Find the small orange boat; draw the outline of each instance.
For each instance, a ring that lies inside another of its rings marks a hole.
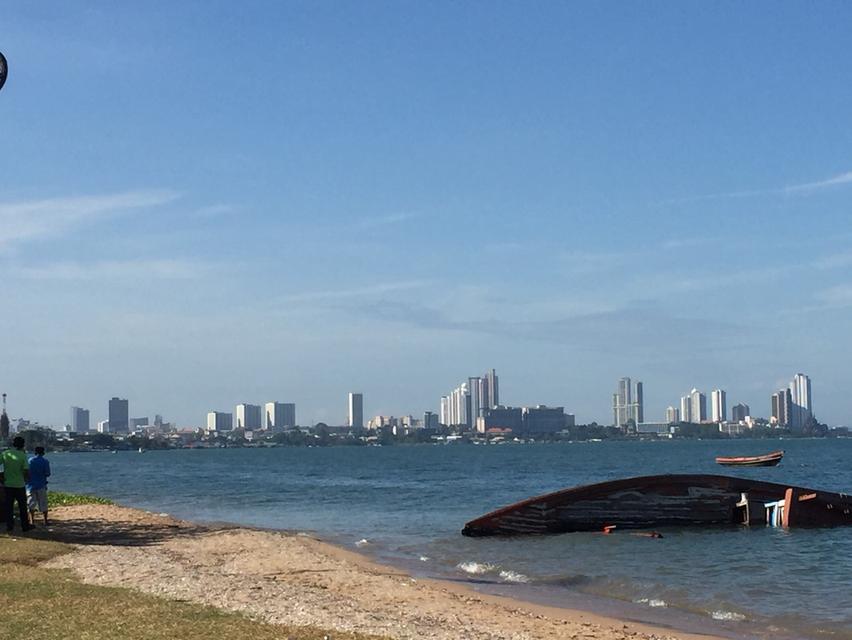
[[[716,457],[715,460],[717,464],[725,466],[776,466],[781,460],[784,454],[784,450],[777,451],[758,456],[722,457]]]

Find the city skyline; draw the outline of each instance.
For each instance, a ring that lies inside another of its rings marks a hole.
[[[469,378],[449,394],[441,397],[437,413],[430,409],[422,410],[423,415],[430,415],[440,424],[478,429],[478,419],[487,416],[490,409],[526,410],[530,408],[566,408],[537,402],[522,404],[502,403],[499,393],[499,379],[495,369],[490,369],[482,376]],[[731,421],[735,423],[751,419],[762,419],[775,425],[800,430],[814,416],[812,384],[809,376],[799,371],[783,390],[771,394],[766,413],[759,410],[753,413],[749,405],[741,402],[731,407]],[[211,410],[206,413],[206,419],[178,426],[200,427],[215,431],[268,429],[281,430],[298,426],[308,426],[326,421],[311,421],[300,423],[296,420],[296,403],[269,401],[258,404],[238,403],[232,413]],[[715,388],[708,397],[695,387],[686,395],[681,397],[679,406],[668,405],[662,415],[662,423],[723,423],[728,421],[727,390]],[[662,424],[655,416],[647,420],[644,411],[644,383],[623,376],[618,382],[616,393],[612,394],[611,421],[577,421],[575,414],[568,410],[572,424],[600,424],[627,427],[631,424]],[[117,415],[120,419],[98,421],[95,431],[125,433],[135,427],[149,424],[147,417],[129,418],[129,400],[113,397],[108,402],[108,415]],[[339,421],[329,421],[330,426],[367,427],[364,415],[373,415],[377,418],[420,414],[421,410],[406,409],[395,414],[365,413],[363,393],[347,392],[346,418]],[[78,423],[89,424],[90,410],[72,405],[69,428]],[[162,414],[155,414],[154,425],[163,424]],[[111,422],[126,426],[113,429]]]
[[[131,5],[106,9],[73,0],[52,8],[26,2],[4,15],[0,35],[11,73],[0,97],[4,144],[15,152],[0,185],[0,269],[8,311],[0,316],[4,345],[0,381],[12,414],[64,425],[72,405],[91,409],[91,423],[105,419],[103,398],[130,397],[133,416],[160,413],[181,424],[199,424],[211,407],[229,411],[245,399],[295,399],[301,422],[340,422],[347,414],[339,399],[354,388],[366,391],[365,416],[439,410],[435,400],[472,373],[494,366],[504,379],[506,404],[565,406],[582,422],[610,423],[612,384],[628,371],[644,381],[646,420],[659,419],[688,389],[721,390],[765,416],[768,396],[789,384],[790,372],[805,370],[819,384],[817,417],[828,424],[852,424],[847,396],[852,306],[850,85],[843,60],[848,59],[851,6],[738,6],[735,30],[726,5],[702,7],[699,17],[678,5],[638,6],[550,4],[541,12],[519,5],[326,5],[277,3],[266,7],[173,3],[155,12]],[[234,37],[233,24],[242,30],[227,74],[212,72],[209,55]],[[261,249],[265,238],[286,239],[286,257]]]

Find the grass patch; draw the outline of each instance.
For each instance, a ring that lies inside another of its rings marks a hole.
[[[63,492],[48,491],[48,509],[52,509],[63,506],[68,506],[90,504],[104,504],[109,505],[114,502],[106,498],[91,495],[67,493]]]
[[[4,637],[34,640],[54,640],[65,637],[86,640],[111,640],[118,638],[133,640],[229,640],[242,637],[258,640],[321,640],[326,637],[332,640],[381,640],[374,636],[324,631],[320,629],[267,624],[254,621],[242,615],[200,605],[163,599],[122,588],[86,585],[78,581],[70,571],[39,567],[38,563],[72,549],[67,544],[22,538],[0,537],[0,607],[2,611]]]

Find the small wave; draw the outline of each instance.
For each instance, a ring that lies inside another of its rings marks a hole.
[[[499,577],[506,582],[517,583],[529,583],[530,579],[526,575],[512,571],[508,570],[501,570],[499,573]]]
[[[431,559],[427,556],[420,555],[419,560],[422,562],[427,562]]]
[[[726,611],[718,610],[710,613],[711,617],[716,620],[723,621],[743,621],[747,618],[743,615],[738,613]]]
[[[361,547],[365,546],[369,544],[369,541],[366,539],[362,539],[358,541],[355,544],[356,547]]]
[[[498,567],[487,563],[467,562],[461,562],[456,565],[456,568],[466,573],[474,575],[479,575],[493,571]]]
[[[666,602],[660,599],[655,599],[643,598],[634,601],[635,603],[640,604],[645,604],[650,607],[659,608],[664,608],[668,606]]]

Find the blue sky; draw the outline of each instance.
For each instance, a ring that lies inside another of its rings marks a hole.
[[[4,3],[0,42],[11,71],[0,97],[0,275],[2,290],[0,387],[9,394],[11,415],[64,424],[71,404],[89,407],[100,420],[112,394],[130,398],[132,415],[161,414],[184,425],[200,424],[210,409],[229,410],[236,402],[296,401],[299,421],[343,421],[348,390],[363,391],[368,414],[422,413],[460,380],[495,366],[507,404],[562,404],[582,421],[607,420],[617,378],[625,374],[645,381],[647,419],[657,419],[691,387],[727,389],[729,406],[746,401],[757,415],[768,414],[769,394],[801,370],[812,376],[816,416],[832,424],[852,424],[849,401],[852,304],[852,9],[848,3],[752,3],[256,2],[40,3]]]

